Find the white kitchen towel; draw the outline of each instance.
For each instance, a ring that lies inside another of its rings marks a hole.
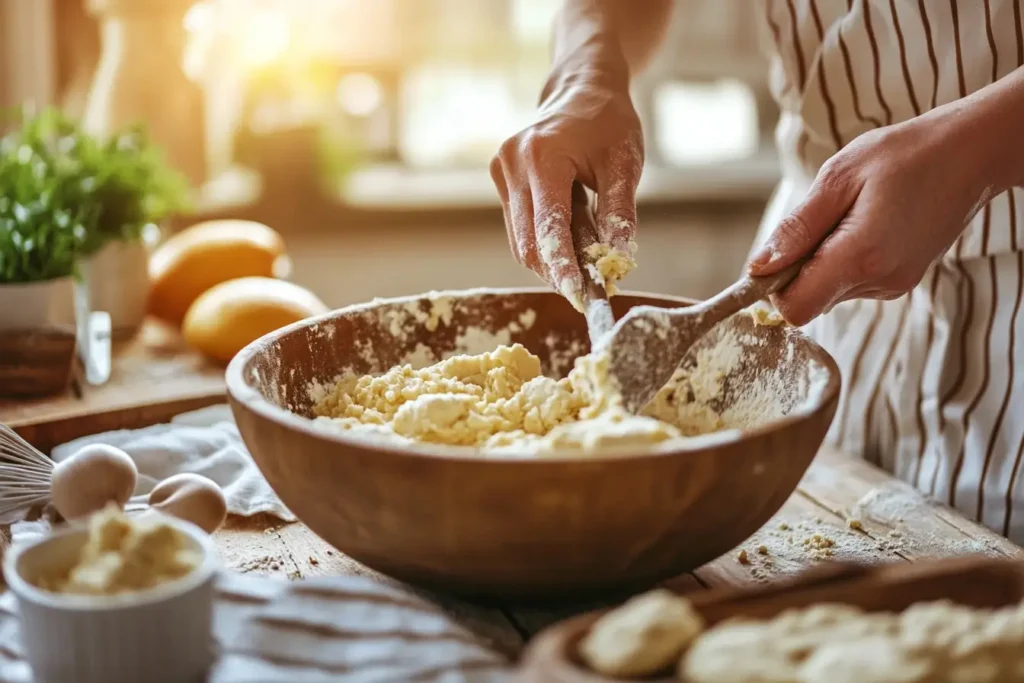
[[[225,573],[220,578],[215,599],[214,632],[218,656],[207,683],[389,683],[411,681],[439,683],[504,683],[511,678],[512,666],[506,657],[486,646],[435,604],[369,578],[349,576],[311,579],[295,582]],[[31,673],[23,655],[15,597],[9,591],[0,595],[0,683],[31,683]]]
[[[296,521],[295,516],[285,507],[259,471],[243,442],[227,405],[216,405],[176,416],[168,423],[135,430],[119,430],[84,437],[55,447],[50,455],[57,463],[67,458],[87,444],[102,443],[113,445],[125,451],[135,461],[139,474],[136,490],[126,509],[131,510],[146,507],[149,492],[161,481],[173,475],[186,472],[203,475],[217,483],[226,495],[228,513],[242,516],[269,513],[285,521]],[[46,531],[50,525],[45,517],[37,522],[20,522],[11,526],[12,540],[17,542]]]
[[[122,449],[135,461],[140,476],[131,505],[144,505],[149,492],[161,481],[173,475],[188,472],[206,476],[221,487],[226,497],[229,513],[246,516],[262,513],[270,513],[286,521],[294,521],[295,517],[286,508],[263,477],[246,449],[227,405],[217,405],[176,416],[171,422],[136,430],[120,430],[84,437],[53,448],[51,457],[59,463],[86,445],[93,443],[106,443]]]

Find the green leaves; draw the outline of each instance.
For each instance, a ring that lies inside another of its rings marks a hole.
[[[138,240],[147,224],[157,222],[176,211],[187,208],[188,185],[183,177],[165,164],[160,150],[149,142],[141,127],[130,128],[102,142],[84,132],[78,125],[52,108],[33,116],[23,110],[13,114],[17,129],[0,139],[0,283],[31,282],[75,274],[78,262],[112,241]]]

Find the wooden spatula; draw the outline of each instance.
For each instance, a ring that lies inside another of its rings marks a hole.
[[[590,207],[588,194],[584,186],[576,180],[572,187],[571,230],[575,253],[583,276],[584,284],[583,303],[592,347],[596,346],[600,340],[613,328],[615,321],[605,287],[594,280],[586,265],[594,260],[586,254],[586,248],[599,241],[594,217]]]
[[[625,408],[634,414],[639,412],[670,379],[692,345],[719,323],[744,308],[784,288],[795,278],[804,263],[799,262],[773,275],[762,277],[745,276],[714,297],[690,307],[671,309],[643,306],[633,307],[596,346],[610,350],[610,373],[620,384]]]

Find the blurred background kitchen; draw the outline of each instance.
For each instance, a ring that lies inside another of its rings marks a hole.
[[[142,120],[174,166],[188,177],[195,193],[194,212],[163,227],[171,231],[205,218],[242,217],[267,223],[282,234],[294,265],[292,278],[333,306],[433,289],[537,284],[536,278],[512,261],[487,164],[503,139],[530,122],[547,69],[550,22],[561,0],[82,0],[0,0],[0,105],[57,105],[98,132]],[[679,0],[666,49],[634,88],[634,99],[646,129],[647,163],[640,189],[640,268],[629,278],[628,287],[701,298],[729,283],[742,266],[762,208],[778,177],[772,134],[777,113],[767,91],[767,65],[746,0]]]

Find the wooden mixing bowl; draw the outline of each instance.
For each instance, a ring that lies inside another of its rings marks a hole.
[[[614,590],[636,590],[697,567],[734,548],[765,523],[789,497],[818,450],[834,415],[840,388],[839,371],[828,353],[793,328],[753,325],[750,315],[740,314],[718,327],[757,337],[737,372],[725,379],[725,396],[760,372],[776,372],[792,390],[778,397],[791,411],[763,426],[686,441],[672,451],[598,458],[483,456],[473,450],[422,444],[404,446],[361,438],[308,418],[315,394],[309,384],[330,381],[347,372],[379,373],[412,356],[424,360],[428,347],[437,357],[457,350],[481,353],[501,343],[519,342],[543,359],[546,373],[565,374],[576,356],[589,350],[584,319],[559,295],[539,288],[454,292],[375,302],[342,309],[286,327],[255,341],[236,356],[227,370],[228,393],[239,430],[257,465],[286,505],[312,530],[343,553],[370,567],[410,583],[470,596],[528,599],[581,597]],[[629,294],[614,298],[616,316],[637,304],[673,307],[691,303],[677,298]],[[817,391],[808,396],[808,375],[814,369]]]

